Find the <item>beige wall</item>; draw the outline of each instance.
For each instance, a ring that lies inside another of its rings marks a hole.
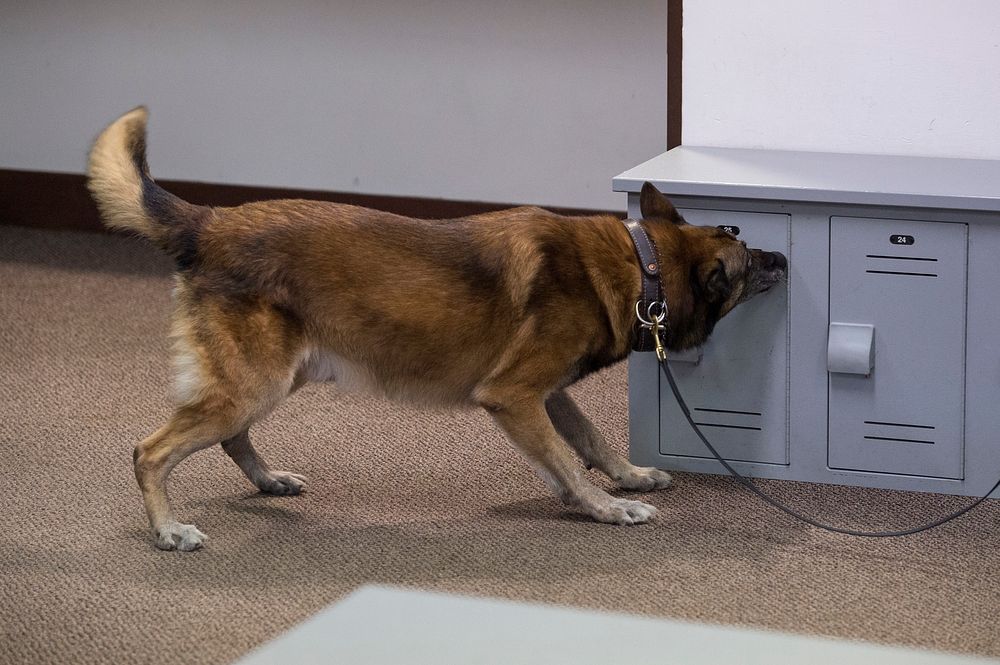
[[[321,0],[186,2],[49,0],[4,4],[0,24],[0,168],[81,172],[89,140],[113,116],[142,102],[151,108],[150,160],[154,176],[228,183],[284,186],[370,193],[589,207],[624,207],[624,200],[610,191],[611,176],[665,149],[665,3],[660,0],[611,3],[595,0],[491,1],[472,0],[373,1]]]

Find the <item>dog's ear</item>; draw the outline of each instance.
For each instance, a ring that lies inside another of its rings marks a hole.
[[[640,211],[644,219],[657,218],[665,219],[679,225],[686,223],[668,199],[651,183],[647,181],[642,185],[640,196]]]
[[[723,303],[731,296],[733,288],[731,282],[726,273],[723,262],[719,258],[702,265],[699,269],[699,280],[707,301],[714,304]]]

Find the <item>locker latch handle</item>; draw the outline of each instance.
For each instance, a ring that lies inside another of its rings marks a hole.
[[[864,324],[833,322],[829,326],[828,349],[828,371],[832,373],[843,373],[869,376],[874,366],[874,325]]]

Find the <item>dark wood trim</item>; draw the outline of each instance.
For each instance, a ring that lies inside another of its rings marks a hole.
[[[84,184],[84,176],[77,174],[55,173],[0,169],[0,224],[52,229],[102,230],[97,211]]]
[[[40,228],[103,231],[96,208],[86,188],[84,174],[61,173],[0,169],[0,224],[16,225]],[[159,180],[159,184],[179,197],[197,204],[217,206],[233,206],[252,201],[272,199],[301,198],[352,204],[418,218],[453,218],[503,209],[518,204],[478,202],[281,188],[219,184],[185,181]],[[622,217],[621,212],[574,208],[546,208],[562,214],[581,215],[607,213]]]
[[[667,149],[679,146],[682,142],[682,69],[683,47],[683,0],[667,0]]]

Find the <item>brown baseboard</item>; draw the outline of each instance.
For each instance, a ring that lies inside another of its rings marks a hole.
[[[80,174],[0,169],[0,224],[6,224],[51,229],[103,231],[97,210],[85,186],[85,176]],[[272,199],[299,198],[328,201],[362,206],[418,218],[452,218],[503,209],[517,204],[477,202],[280,188],[219,184],[185,181],[159,180],[159,184],[177,196],[196,204],[219,206],[233,206],[252,201]],[[548,208],[561,214],[582,215],[602,213],[624,216],[620,212],[571,208]]]
[[[683,88],[682,81],[683,67],[682,63],[683,55],[683,0],[667,0],[667,148],[671,149],[682,144],[682,96]]]

